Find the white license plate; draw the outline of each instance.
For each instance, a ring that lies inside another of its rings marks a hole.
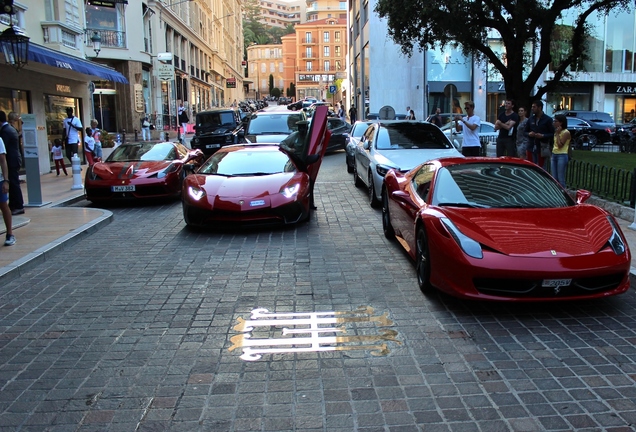
[[[114,192],[131,192],[135,191],[135,185],[128,185],[126,186],[111,186],[111,191]]]
[[[210,145],[206,145],[206,148],[210,149],[215,148],[220,148],[220,144],[208,144]]]
[[[544,287],[555,287],[568,286],[572,283],[572,279],[545,279],[547,280],[543,280],[542,285]]]

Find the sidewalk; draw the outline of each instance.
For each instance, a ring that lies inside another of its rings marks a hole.
[[[12,223],[17,242],[14,246],[6,247],[0,245],[0,285],[19,276],[41,262],[45,261],[50,254],[57,253],[65,247],[78,241],[85,235],[93,232],[110,223],[112,216],[111,211],[100,209],[64,207],[58,207],[62,204],[80,199],[84,196],[84,188],[72,190],[73,178],[69,166],[67,175],[56,176],[55,172],[40,176],[42,202],[46,205],[38,206],[30,206],[26,182],[22,182],[22,190],[25,203],[25,214],[13,216]],[[0,217],[0,231],[3,242],[6,228]]]
[[[0,246],[0,284],[17,277],[23,272],[46,260],[49,254],[58,252],[66,246],[78,241],[85,235],[92,233],[111,222],[113,214],[107,210],[91,208],[60,207],[60,205],[81,199],[84,195],[83,189],[72,190],[73,179],[69,168],[69,175],[57,177],[54,172],[40,176],[42,201],[46,204],[40,207],[29,206],[26,182],[21,183],[25,204],[25,214],[13,217],[13,228],[17,241],[16,245],[9,247]],[[603,207],[616,216],[632,252],[632,274],[636,276],[636,230],[628,227],[634,224],[634,210],[591,198],[590,203]],[[0,233],[4,234],[6,230],[0,217]]]

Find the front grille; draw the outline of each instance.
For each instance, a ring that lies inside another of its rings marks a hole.
[[[473,281],[475,287],[480,293],[495,296],[521,298],[555,298],[583,296],[600,293],[616,289],[620,284],[624,276],[622,273],[611,274],[586,278],[573,279],[569,286],[560,287],[556,289],[552,287],[542,287],[542,280],[485,278],[475,278]]]

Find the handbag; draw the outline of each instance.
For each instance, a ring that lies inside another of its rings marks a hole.
[[[540,153],[541,157],[550,157],[552,153],[551,151],[551,147],[549,142],[541,142],[541,148]]]
[[[143,127],[149,127],[150,125],[150,124],[146,119],[142,124]]]

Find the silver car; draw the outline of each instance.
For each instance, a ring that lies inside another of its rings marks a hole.
[[[405,172],[426,161],[448,156],[462,157],[461,153],[455,148],[441,130],[433,124],[421,121],[380,121],[369,126],[355,148],[354,163],[354,185],[359,186],[365,185],[368,191],[370,205],[377,208],[381,202],[381,193],[385,174],[391,169],[395,169]]]

